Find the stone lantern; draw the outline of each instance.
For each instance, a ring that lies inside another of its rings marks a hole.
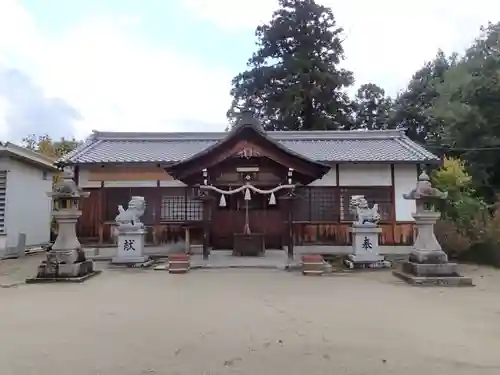
[[[442,214],[434,210],[434,204],[439,200],[447,199],[448,195],[447,192],[442,192],[432,186],[429,176],[424,172],[419,177],[417,183],[416,188],[407,194],[403,194],[403,199],[416,200],[416,211],[411,215],[415,220],[417,232],[416,238],[411,252],[409,256],[409,261],[403,263],[402,270],[394,271],[394,275],[413,285],[473,286],[472,279],[459,275],[457,263],[449,263],[447,254],[442,249],[434,233],[434,226]]]
[[[76,224],[82,213],[80,209],[80,202],[91,194],[88,192],[84,192],[78,188],[72,178],[73,174],[71,170],[65,169],[63,173],[62,181],[58,183],[48,195],[53,201],[53,216],[57,223],[58,227],[58,234],[55,242],[47,253],[47,258],[39,266],[36,278],[28,279],[27,282],[42,281],[81,281],[97,273],[94,269],[94,265],[92,261],[87,259],[79,241],[76,235]]]

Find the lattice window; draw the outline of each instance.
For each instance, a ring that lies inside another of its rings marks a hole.
[[[374,203],[379,205],[379,212],[383,221],[389,221],[393,219],[393,209],[394,203],[392,199],[392,187],[361,187],[359,188],[342,188],[340,192],[340,221],[354,221],[355,219],[354,215],[349,210],[349,203],[352,196],[357,195],[364,195],[371,207]]]
[[[191,189],[187,188],[185,189],[172,191],[162,196],[161,207],[161,220],[166,221],[182,222],[187,221],[199,221],[203,220],[203,202],[198,197],[196,189]]]
[[[310,221],[311,215],[311,206],[310,193],[311,187],[298,187],[295,192],[298,198],[294,200],[293,205],[294,210],[293,217],[293,221],[303,221],[307,222]]]
[[[336,198],[336,187],[301,187],[296,190],[297,198],[294,202],[294,221],[321,222],[334,222],[338,220],[338,212]]]
[[[312,222],[334,222],[338,220],[338,211],[336,199],[336,188],[332,187],[310,187],[310,194],[311,214],[310,214]]]

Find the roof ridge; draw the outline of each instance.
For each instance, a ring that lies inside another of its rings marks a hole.
[[[50,157],[33,150],[23,147],[11,142],[0,143],[0,150],[5,151],[27,160],[38,165],[55,170],[56,168],[54,164],[56,160]]]
[[[391,129],[387,130],[330,130],[325,131],[321,130],[317,131],[268,131],[263,133],[274,140],[310,140],[319,139],[323,140],[354,139],[386,139],[404,136],[404,131],[397,129]],[[93,131],[93,134],[89,137],[97,140],[142,141],[188,140],[198,141],[203,140],[211,140],[218,141],[229,135],[229,132],[105,132]]]
[[[429,158],[430,159],[440,159],[435,155],[430,152],[431,151],[426,150],[424,146],[423,146],[417,142],[412,140],[406,135],[404,135],[404,136],[396,141],[404,147],[405,147],[410,151],[425,159]]]
[[[68,153],[62,156],[58,161],[58,162],[63,161],[67,161],[70,159],[77,160],[79,155],[86,151],[87,151],[100,144],[102,141],[95,138],[93,134],[92,134],[85,140],[86,141],[75,148],[75,149]]]

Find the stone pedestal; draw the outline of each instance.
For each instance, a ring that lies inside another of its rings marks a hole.
[[[385,258],[378,253],[379,246],[378,239],[379,234],[383,230],[374,224],[353,224],[349,231],[352,233],[352,238],[353,254],[349,254],[346,263],[347,266],[351,268],[387,268],[391,266],[390,262],[386,261]]]
[[[147,262],[150,258],[144,255],[144,242],[146,231],[142,229],[136,229],[138,230],[124,231],[118,231],[118,244],[117,255],[112,260],[112,264],[134,264]]]
[[[47,252],[47,258],[39,265],[36,277],[25,280],[29,283],[42,282],[67,281],[80,282],[101,272],[95,270],[93,261],[86,259],[85,253],[76,237],[75,228],[76,223],[82,212],[75,209],[66,209],[55,212],[54,215],[59,227],[59,234],[51,250]]]
[[[415,224],[417,229],[417,235],[409,259],[412,262],[434,264],[442,264],[448,262],[447,254],[443,252],[441,247],[434,234],[434,225],[440,217],[440,212],[425,211],[412,214],[412,215],[415,220]]]
[[[472,278],[462,276],[458,273],[457,264],[448,262],[448,257],[443,251],[434,234],[434,225],[440,216],[440,212],[428,211],[422,211],[413,214],[418,232],[414,245],[409,257],[409,261],[402,264],[401,269],[393,272],[394,275],[412,285],[433,286],[473,286]]]

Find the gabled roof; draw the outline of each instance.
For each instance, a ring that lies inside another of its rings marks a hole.
[[[354,162],[439,163],[439,158],[428,151],[420,145],[412,141],[401,130],[375,130],[373,131],[270,131],[265,134],[284,147],[311,160],[332,163]],[[105,163],[140,163],[144,162],[167,163],[173,163],[185,160],[210,147],[228,136],[228,132],[194,132],[164,133],[130,132],[101,132],[95,131],[88,139],[74,151],[66,155],[62,160],[70,164]]]
[[[227,158],[233,156],[235,152],[232,148],[249,143],[262,147],[265,153],[268,152],[284,162],[284,164],[291,168],[293,164],[295,170],[302,176],[301,180],[310,182],[320,178],[330,170],[330,166],[309,158],[288,148],[264,132],[259,122],[252,117],[249,112],[242,114],[235,127],[222,139],[207,148],[201,150],[194,155],[188,158],[172,164],[166,168],[167,172],[173,177],[180,180],[182,176],[188,176],[193,167],[198,171],[202,168],[206,168],[211,165],[210,159],[215,159],[217,164],[221,161],[220,157]]]
[[[42,169],[48,169],[54,171],[58,169],[54,166],[55,160],[51,158],[36,152],[17,145],[13,143],[9,142],[0,143],[0,155],[6,155],[14,158],[24,162],[30,164],[34,165]]]

